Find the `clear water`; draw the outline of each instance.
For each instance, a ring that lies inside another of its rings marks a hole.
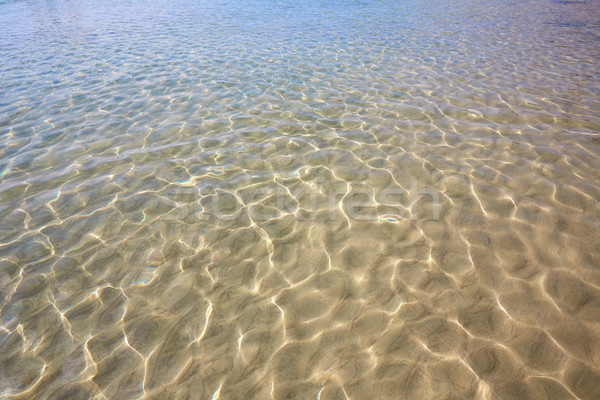
[[[38,399],[267,399],[599,399],[600,393],[600,5],[598,1],[266,1],[147,1],[1,0],[0,17],[0,398]]]

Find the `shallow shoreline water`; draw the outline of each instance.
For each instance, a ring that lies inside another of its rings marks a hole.
[[[0,396],[9,399],[266,399],[600,399],[600,30],[598,1],[369,2],[167,1],[30,1],[0,1]]]

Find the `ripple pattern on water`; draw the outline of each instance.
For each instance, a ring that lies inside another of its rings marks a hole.
[[[600,35],[598,1],[446,1],[303,2],[158,0],[0,1],[0,398],[17,399],[243,399],[247,398],[350,399],[596,399],[600,397]]]

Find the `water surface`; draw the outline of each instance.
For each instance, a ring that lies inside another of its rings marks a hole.
[[[600,4],[596,1],[382,1],[0,0],[0,399],[91,399],[600,399]]]

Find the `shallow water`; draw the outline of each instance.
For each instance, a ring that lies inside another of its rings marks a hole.
[[[600,5],[598,1],[344,1],[74,1],[0,0],[0,398],[105,399],[286,399],[599,399],[600,393]]]

